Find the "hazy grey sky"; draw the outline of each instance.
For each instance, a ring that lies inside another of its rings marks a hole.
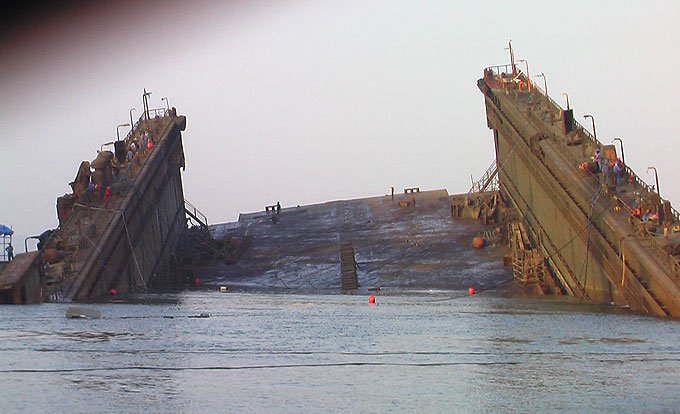
[[[677,131],[679,85],[674,76],[680,67],[680,2],[575,1],[569,2],[521,1],[368,1],[101,2],[101,6],[59,9],[32,18],[2,35],[0,42],[0,149],[4,174],[0,186],[0,222],[15,228],[15,245],[23,244],[23,238],[57,226],[55,199],[67,192],[81,160],[93,160],[100,145],[116,138],[116,125],[129,121],[128,109],[135,107],[139,117],[143,87],[151,91],[152,107],[162,107],[161,96],[189,119],[184,138],[187,166],[183,174],[185,195],[215,223],[236,220],[238,213],[258,210],[279,200],[285,206],[389,193],[389,187],[447,188],[451,194],[469,190],[471,174],[478,178],[493,160],[492,134],[486,127],[483,97],[475,85],[485,66],[508,62],[507,41],[512,38],[517,59],[528,59],[531,73],[546,73],[550,95],[564,107],[561,91],[566,91],[580,123],[584,113],[594,114],[599,139],[608,143],[615,135],[624,139],[627,163],[649,182],[655,181],[647,166],[658,167],[662,197],[680,203]]]

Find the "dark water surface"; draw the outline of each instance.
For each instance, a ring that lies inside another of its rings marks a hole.
[[[368,306],[365,295],[314,295],[196,292],[160,297],[157,305],[113,304],[87,305],[102,311],[102,320],[71,320],[64,317],[68,305],[0,306],[0,412],[486,412],[680,412],[680,323],[576,304],[546,300],[507,298],[485,293],[466,298],[463,292],[430,292],[378,295],[378,306]],[[210,318],[190,318],[204,312],[210,313]]]

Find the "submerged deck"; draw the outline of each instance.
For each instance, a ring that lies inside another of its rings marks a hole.
[[[484,226],[477,220],[459,220],[452,217],[451,211],[452,197],[444,190],[436,190],[384,196],[336,201],[313,205],[283,208],[278,215],[275,210],[240,215],[239,222],[211,226],[212,233],[219,239],[250,237],[249,248],[236,264],[227,265],[222,261],[196,269],[203,284],[226,286],[230,288],[257,289],[341,290],[341,246],[351,245],[355,256],[359,289],[458,289],[467,290],[469,286],[476,286],[478,290],[494,287],[512,280],[511,270],[503,265],[503,256],[509,251],[502,245],[479,250],[472,248],[472,238],[498,226]]]

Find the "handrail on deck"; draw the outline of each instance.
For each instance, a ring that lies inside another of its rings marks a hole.
[[[149,117],[144,119],[150,119],[164,117],[169,115],[169,110],[165,108],[157,108],[148,110]]]
[[[497,65],[489,66],[485,69],[490,71],[497,76],[499,76],[503,73],[512,73],[512,70],[509,71],[507,70],[512,68],[512,64],[499,64],[501,65]],[[514,69],[519,69],[516,64]],[[501,68],[503,68],[503,71],[501,71]]]
[[[170,111],[166,108],[156,108],[149,110],[149,118],[146,118],[145,114],[142,114],[137,120],[131,128],[127,135],[126,135],[124,139],[127,143],[131,140],[135,132],[139,127],[140,122],[163,117],[170,116]]]
[[[190,202],[185,198],[184,200],[185,208],[190,213],[199,220],[201,225],[208,226],[208,221],[207,217]]]
[[[501,76],[503,74],[512,74],[513,72],[512,68],[512,64],[501,64],[499,65],[495,65],[486,67],[484,71],[491,71],[491,73],[497,76]],[[515,71],[518,75],[521,74],[526,77],[526,75],[519,65],[515,64]]]
[[[478,181],[472,180],[472,185],[468,193],[469,194],[477,193],[485,191],[490,185],[494,188],[494,180],[498,181],[497,180],[498,166],[497,160],[495,158],[489,167]],[[497,181],[496,186],[497,188]]]

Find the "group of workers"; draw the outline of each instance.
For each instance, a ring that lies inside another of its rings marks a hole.
[[[607,186],[612,185],[612,175],[614,180],[614,185],[618,187],[622,184],[622,181],[625,170],[625,166],[620,158],[612,159],[607,158],[599,147],[595,149],[595,154],[593,157],[593,161],[590,166],[584,165],[583,167],[588,169],[594,173],[602,172],[602,183]],[[629,209],[632,216],[639,219],[643,222],[656,221],[660,218],[654,206],[658,205],[658,200],[649,199],[645,198],[637,200],[637,206]],[[630,183],[634,182],[632,173],[630,177]]]
[[[151,135],[147,129],[136,137],[132,138],[125,147],[125,156],[118,156],[118,147],[116,157],[111,151],[101,151],[93,162],[83,161],[74,182],[70,183],[77,197],[86,204],[103,202],[106,206],[112,196],[112,185],[122,170],[127,170],[142,157],[146,156],[154,145]]]
[[[83,199],[86,203],[99,202],[103,201],[106,205],[110,199],[111,193],[111,186],[110,184],[104,187],[99,183],[95,183],[91,181],[86,188],[83,194]]]
[[[608,185],[611,184],[611,173],[613,172],[614,181],[616,186],[620,186],[624,169],[624,165],[621,159],[619,158],[612,160],[606,158],[601,151],[600,148],[596,148],[595,153],[594,160],[596,168],[596,172],[602,172],[603,176],[603,183]]]
[[[152,140],[148,130],[145,130],[140,136],[139,138],[134,138],[130,143],[127,148],[126,161],[129,162],[134,161],[138,159],[140,155],[145,154],[147,150],[151,150],[153,147],[153,140]]]

